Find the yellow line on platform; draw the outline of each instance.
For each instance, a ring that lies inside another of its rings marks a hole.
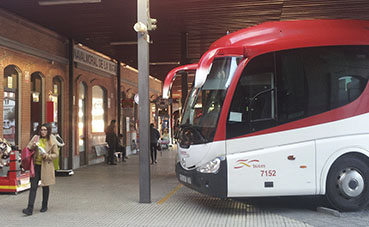
[[[159,201],[156,203],[160,205],[167,201],[170,197],[174,195],[179,189],[183,187],[183,186],[184,185],[180,184],[175,188],[163,198]]]

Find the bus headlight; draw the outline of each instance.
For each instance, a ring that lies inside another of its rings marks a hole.
[[[220,158],[214,158],[216,159],[212,160],[197,168],[196,170],[201,173],[216,173],[219,169],[221,161]]]

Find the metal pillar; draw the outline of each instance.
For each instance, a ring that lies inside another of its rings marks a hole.
[[[74,137],[74,121],[73,117],[74,109],[74,102],[73,104],[74,98],[74,63],[74,51],[73,53],[74,41],[70,37],[69,42],[69,48],[68,46],[69,54],[69,98],[68,102],[69,106],[68,119],[69,123],[68,132],[69,137],[68,156],[68,167],[69,169],[73,169],[73,165]]]
[[[169,115],[170,113],[169,122],[169,128],[170,142],[171,144],[174,143],[174,139],[173,141],[174,136],[174,132],[173,128],[174,130],[173,119],[173,104],[172,91],[170,96],[170,100],[169,109],[170,107]]]
[[[122,62],[118,61],[117,64],[117,103],[118,117],[117,121],[118,125],[117,132],[118,130],[118,135],[121,134],[122,134],[121,131],[121,80],[120,63]]]
[[[188,73],[186,72],[182,72],[181,75],[182,94],[181,96],[182,110],[184,107],[185,103],[188,93]]]
[[[182,34],[181,32],[181,63],[182,65],[187,64],[189,63],[188,56],[188,34],[187,32],[183,32]],[[181,75],[182,81],[181,79],[182,87],[182,91],[181,100],[182,108],[184,108],[185,101],[187,97],[188,91],[188,73],[186,72],[182,72]]]
[[[150,167],[149,144],[150,143],[149,120],[149,44],[146,39],[147,32],[144,33],[138,32],[138,79],[139,101],[139,163],[140,168],[139,175],[139,203],[151,203]],[[148,14],[149,0],[137,0],[138,22],[143,22],[141,23],[147,24],[148,18]]]
[[[181,64],[189,64],[188,53],[188,38],[189,34],[186,32],[182,32],[181,35]]]

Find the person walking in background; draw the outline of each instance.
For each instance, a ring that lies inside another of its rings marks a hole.
[[[169,135],[168,128],[166,128],[163,133],[162,136],[160,143],[160,145],[162,149],[163,151],[163,149],[166,150],[169,148],[170,139]]]
[[[35,152],[33,158],[34,156],[35,171],[35,175],[30,177],[31,185],[29,195],[28,204],[27,208],[22,210],[23,213],[27,215],[32,215],[39,181],[41,180],[42,192],[42,207],[40,212],[46,212],[48,208],[49,190],[49,185],[55,184],[55,173],[53,161],[55,159],[58,157],[58,149],[57,144],[55,138],[51,133],[51,128],[49,124],[42,124],[38,132],[32,138],[28,144],[27,147]]]
[[[150,140],[151,158],[152,164],[157,163],[157,147],[158,139],[160,138],[160,134],[158,130],[154,128],[154,124],[151,123],[150,126]]]
[[[118,143],[118,139],[116,134],[115,132],[115,128],[116,120],[113,119],[108,127],[107,127],[105,131],[106,137],[106,142],[107,142],[109,147],[108,154],[108,164],[112,165],[116,165],[116,163],[114,159],[114,154],[117,148]]]
[[[124,136],[121,134],[119,134],[118,139],[117,151],[120,152],[120,155],[123,162],[126,162],[127,157],[126,154],[126,149],[124,141]]]

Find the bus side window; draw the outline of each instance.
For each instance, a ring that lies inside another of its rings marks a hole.
[[[310,117],[347,105],[359,97],[367,86],[369,75],[369,46],[330,46],[328,47],[312,47],[279,51],[275,53],[269,53],[255,57],[247,64],[239,80],[231,102],[227,123],[227,139],[237,137],[250,133]]]
[[[278,118],[279,124],[285,123],[300,119],[306,116],[307,112],[308,92],[308,86],[307,82],[302,58],[298,50],[292,50],[288,51],[285,51],[281,53],[277,53],[277,69],[278,73],[277,80],[277,86],[278,92],[277,96],[278,104]]]
[[[369,73],[369,47],[359,46],[335,46],[331,47],[316,47],[296,49],[276,52],[277,80],[278,96],[277,100],[278,106],[278,123],[279,125],[316,115],[338,108],[350,103],[359,97],[364,90],[367,84]]]
[[[335,96],[332,96],[332,102],[331,100],[332,107],[342,106],[351,102],[361,95],[361,94],[365,87],[367,82],[363,77],[357,76],[343,76],[336,79],[332,79],[332,84],[334,80],[334,82],[338,85],[336,85]]]
[[[268,128],[275,124],[274,85],[274,61],[273,54],[266,54],[254,58],[249,62],[239,80],[231,102],[227,123],[227,138],[231,138],[244,135],[256,131]]]
[[[254,85],[255,87],[258,86],[261,88],[254,90],[257,92],[251,99],[250,103],[248,104],[250,123],[261,121],[265,120],[274,119],[274,85],[273,80],[274,76],[273,73],[263,73],[265,74],[254,75],[254,83],[259,85]]]

